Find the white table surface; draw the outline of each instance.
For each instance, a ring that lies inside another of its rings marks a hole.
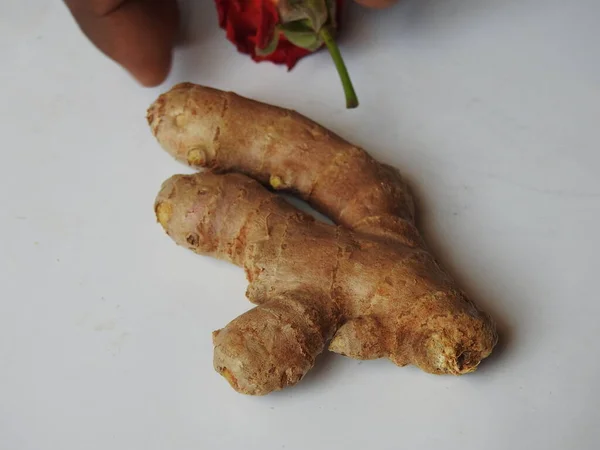
[[[4,0],[0,6],[0,185],[3,199],[0,214],[0,450],[331,449],[595,449],[599,445],[600,295],[598,284],[600,230],[600,3],[596,0],[410,0],[387,12],[349,11],[342,47],[362,103],[358,110],[346,111],[336,73],[326,52],[304,59],[291,73],[270,64],[255,64],[235,51],[217,26],[213,2],[185,6],[190,43],[177,51],[172,76],[158,89],[142,89],[83,38],[60,1]],[[369,150],[373,155],[400,168],[419,194],[420,222],[440,259],[474,299],[497,318],[502,342],[477,373],[462,377],[437,377],[382,361],[362,362],[326,354],[298,387],[261,398],[238,395],[212,368],[211,332],[252,306],[244,297],[246,284],[242,270],[177,248],[155,222],[152,205],[161,182],[174,173],[189,171],[160,150],[145,122],[145,109],[162,92],[178,81],[198,82],[299,110]]]

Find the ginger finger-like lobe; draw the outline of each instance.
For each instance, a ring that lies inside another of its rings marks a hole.
[[[228,324],[225,328],[214,333],[214,366],[216,371],[225,377],[233,388],[240,393],[251,395],[263,395],[298,383],[313,366],[316,357],[322,352],[336,325],[338,314],[331,308],[332,304],[321,300],[322,294],[308,290],[288,292],[277,296],[271,300],[243,314]]]
[[[364,151],[307,118],[293,111],[269,105],[231,93],[183,82],[160,96],[148,110],[147,119],[154,134],[163,148],[178,160],[193,167],[243,173],[277,190],[288,191],[298,195],[337,223],[349,228],[361,227],[361,231],[379,234],[382,224],[401,221],[406,222],[403,228],[414,228],[414,205],[409,189],[396,170],[376,161]],[[378,217],[380,223],[372,227]],[[410,229],[410,235],[419,234]]]
[[[247,259],[246,255],[248,242],[258,242],[269,239],[268,218],[273,222],[277,217],[282,221],[292,220],[300,215],[298,211],[281,198],[273,195],[265,195],[265,189],[253,180],[239,174],[218,175],[210,173],[193,175],[176,175],[164,182],[155,201],[155,209],[157,220],[176,243],[199,254],[210,256],[242,266]]]

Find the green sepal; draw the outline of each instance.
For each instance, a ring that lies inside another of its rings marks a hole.
[[[287,23],[281,26],[282,33],[292,44],[310,51],[315,51],[322,47],[323,41],[315,30],[312,29],[308,19],[305,19]]]
[[[317,32],[327,23],[330,17],[330,11],[327,0],[279,0],[278,8],[282,23],[286,24],[303,20],[307,20],[311,29]]]

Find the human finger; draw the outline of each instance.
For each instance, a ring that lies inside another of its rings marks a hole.
[[[144,86],[154,86],[160,84],[166,77],[170,71],[173,47],[176,39],[179,18],[176,0],[64,0],[85,35],[93,42],[96,47],[127,70]]]

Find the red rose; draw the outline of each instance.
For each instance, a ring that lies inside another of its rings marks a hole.
[[[348,108],[358,107],[358,101],[347,70],[334,38],[339,22],[343,0],[215,0],[219,17],[219,24],[227,33],[227,38],[237,46],[238,51],[248,54],[256,61],[269,61],[279,64],[286,64],[290,71],[299,59],[326,46],[330,53],[340,77],[344,91]]]
[[[277,64],[286,64],[289,70],[294,67],[298,60],[314,51],[314,49],[304,48],[294,44],[278,29],[278,25],[283,25],[278,8],[281,0],[215,0],[218,12],[220,27],[226,30],[227,38],[236,45],[238,51],[251,55],[252,59],[258,62],[265,61],[270,61]],[[277,38],[276,47],[268,54],[263,54],[257,49],[265,49],[272,43],[274,38]],[[336,5],[335,12],[337,25],[342,5],[344,0],[335,0]]]

